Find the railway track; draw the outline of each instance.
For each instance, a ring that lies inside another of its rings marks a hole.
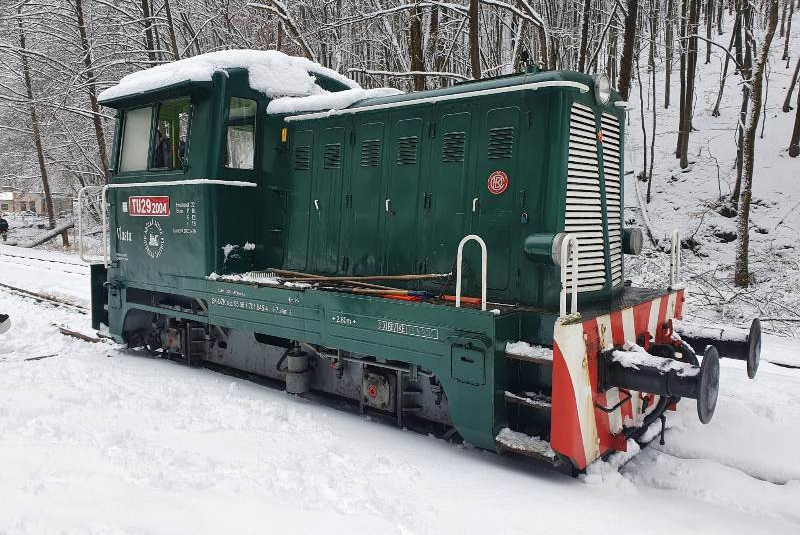
[[[10,253],[3,250],[0,254],[0,258],[6,258],[6,262],[26,267],[39,267],[51,270],[56,270],[72,274],[83,275],[88,274],[88,266],[82,263],[33,257]],[[46,264],[54,264],[58,266],[50,266]],[[70,266],[66,270],[64,266]]]
[[[0,287],[18,296],[36,301],[36,302],[49,304],[53,306],[66,308],[85,315],[90,313],[89,307],[54,296],[3,283],[0,283]]]

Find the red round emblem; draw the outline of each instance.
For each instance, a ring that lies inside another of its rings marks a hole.
[[[374,399],[377,397],[378,392],[377,387],[373,384],[369,385],[369,386],[367,391],[369,396]]]
[[[489,177],[487,181],[487,187],[490,193],[494,195],[502,194],[508,187],[509,183],[509,179],[507,175],[504,171],[494,171]]]

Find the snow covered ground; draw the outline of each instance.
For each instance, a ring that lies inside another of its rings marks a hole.
[[[619,470],[606,463],[593,466],[588,476],[577,480],[476,450],[406,431],[311,403],[284,393],[202,369],[192,369],[105,343],[93,344],[60,335],[55,324],[90,333],[88,316],[32,302],[0,290],[0,310],[13,314],[13,329],[0,337],[0,534],[361,533],[617,533],[620,529],[656,533],[796,533],[800,532],[800,465],[796,456],[800,435],[800,371],[763,362],[757,380],[747,381],[743,363],[723,361],[721,392],[715,419],[705,427],[696,421],[694,402],[685,403],[670,419],[664,447],[655,443]],[[0,282],[77,298],[88,286],[88,276],[37,265],[36,261],[0,257]],[[2,252],[67,260],[52,253],[5,248]],[[785,344],[777,350],[799,359],[797,350]],[[768,357],[776,346],[768,339],[763,354]]]

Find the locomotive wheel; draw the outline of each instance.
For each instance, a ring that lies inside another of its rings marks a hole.
[[[718,352],[714,346],[708,346],[706,349],[700,371],[700,377],[698,378],[697,395],[697,411],[699,419],[703,424],[709,423],[714,415],[719,389],[719,383],[720,369]]]
[[[760,363],[761,343],[761,331],[760,320],[757,318],[752,321],[748,337],[747,360],[747,373],[749,378],[753,379],[756,375]]]

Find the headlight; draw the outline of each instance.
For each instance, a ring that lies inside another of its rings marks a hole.
[[[608,77],[604,74],[599,74],[594,77],[595,82],[594,87],[595,99],[599,104],[604,105],[608,104],[611,94],[611,86]]]

